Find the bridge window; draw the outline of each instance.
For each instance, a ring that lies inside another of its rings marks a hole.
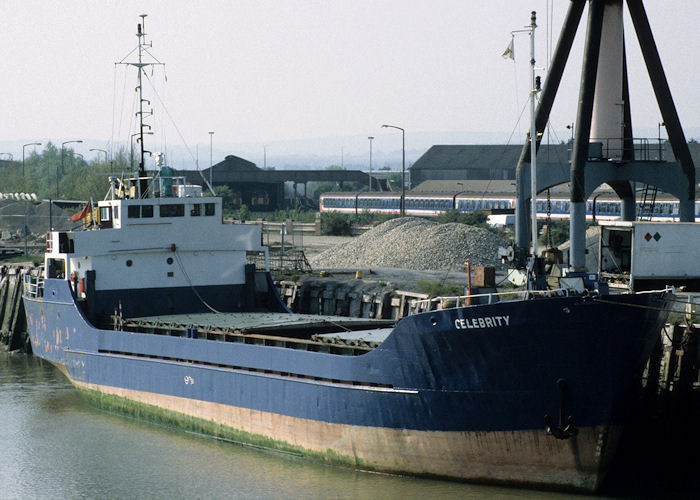
[[[168,204],[166,205],[160,205],[160,217],[184,217],[184,204]]]
[[[153,205],[128,205],[127,218],[153,218]]]
[[[100,220],[101,222],[110,221],[111,219],[111,212],[110,207],[100,207],[99,211],[100,215]]]
[[[193,204],[190,210],[190,216],[201,216],[202,214],[202,208],[201,204]]]
[[[215,210],[216,205],[213,203],[205,203],[204,206],[204,215],[207,216],[214,216],[216,212],[216,208]]]

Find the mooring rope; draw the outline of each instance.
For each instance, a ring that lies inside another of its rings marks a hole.
[[[603,303],[615,305],[621,305],[631,307],[651,310],[660,311],[668,311],[668,309],[651,306],[646,306],[637,304],[633,304],[623,303],[615,301],[611,301],[597,298],[593,298],[592,301]],[[671,312],[681,313],[685,312],[678,311],[671,309]],[[697,314],[692,314],[693,318],[697,316]],[[681,302],[679,303],[687,304],[687,302]],[[668,300],[667,298],[663,300]]]
[[[325,318],[320,318],[315,320],[314,321],[314,322],[319,323],[328,323],[339,328],[343,329],[348,332],[352,331],[351,329],[333,321],[329,319]]]
[[[211,306],[204,300],[196,289],[186,271],[180,259],[179,253],[176,251],[172,253],[174,253],[178,264],[190,287],[193,291],[197,297],[207,308],[213,312],[218,314],[222,314],[222,312],[217,310]]]

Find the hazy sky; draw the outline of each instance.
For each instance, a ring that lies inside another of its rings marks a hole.
[[[400,135],[379,128],[383,122],[405,127],[408,143],[413,132],[437,132],[437,142],[469,141],[470,132],[497,132],[505,143],[512,130],[527,130],[527,117],[518,125],[518,118],[527,96],[528,37],[516,37],[516,64],[500,57],[510,39],[510,31],[529,24],[530,10],[538,11],[538,66],[546,66],[548,3],[553,13],[553,41],[557,38],[569,0],[459,0],[296,1],[284,0],[59,1],[3,0],[0,4],[2,59],[0,145],[12,141],[89,139],[106,145],[112,136],[128,144],[135,75],[113,65],[136,47],[138,14],[147,14],[146,31],[153,44],[152,54],[166,64],[167,84],[158,68],[151,77],[174,122],[176,130],[147,85],[146,93],[156,106],[154,141],[181,144],[180,133],[188,144],[210,145],[208,132],[213,130],[216,144],[271,144],[302,139],[372,135],[378,137],[377,146],[400,147]],[[700,127],[699,42],[700,6],[697,0],[647,0],[645,4],[681,120],[686,129]],[[634,128],[655,131],[660,118],[628,15],[626,22]],[[574,121],[580,74],[581,44],[585,29],[583,24],[552,115],[553,130],[567,138],[566,124]]]

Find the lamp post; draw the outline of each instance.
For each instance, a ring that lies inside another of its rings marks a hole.
[[[82,143],[82,140],[71,140],[62,142],[61,147],[61,173],[65,172],[64,171],[64,148],[65,144],[74,143]],[[56,199],[59,199],[59,171],[57,168],[56,173]]]
[[[380,127],[385,128],[393,128],[402,131],[402,165],[401,188],[400,213],[402,217],[405,216],[405,131],[403,128],[392,125],[384,124]]]
[[[213,176],[212,178],[213,172],[213,139],[214,131],[209,131],[210,141],[210,173],[209,180],[210,188],[213,192]]]
[[[103,152],[105,155],[105,163],[107,162],[108,158],[108,153],[106,150],[97,148],[92,148],[88,150],[91,152],[97,151],[99,152]]]
[[[370,145],[369,154],[369,192],[372,192],[372,142],[374,138],[373,136],[368,136],[369,142],[369,147]]]
[[[23,179],[25,175],[25,148],[28,146],[37,145],[35,146],[40,146],[43,144],[38,142],[34,142],[32,143],[25,144],[24,143],[23,148],[22,167]]]
[[[23,229],[24,241],[24,256],[28,255],[27,254],[27,239],[28,235],[27,214],[27,205],[25,202],[24,207],[24,225]],[[24,144],[23,147],[22,166],[23,182],[23,186],[26,191],[25,166],[25,148],[28,146],[41,146],[42,144],[38,142],[34,142],[32,143]]]

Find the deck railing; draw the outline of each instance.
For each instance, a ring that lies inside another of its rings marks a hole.
[[[562,296],[568,294],[570,290],[560,289],[554,289],[550,290],[517,290],[505,292],[500,292],[455,296],[444,296],[418,300],[411,300],[409,304],[409,315],[434,310],[438,310],[459,307],[466,305],[473,299],[478,299],[474,303],[482,303],[481,298],[486,298],[486,303],[491,304],[503,297],[507,299],[523,299],[534,296]]]

